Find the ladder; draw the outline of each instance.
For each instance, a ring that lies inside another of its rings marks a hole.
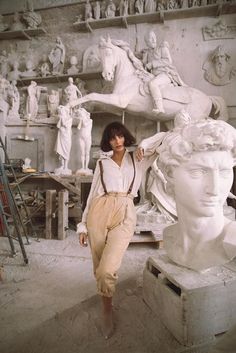
[[[19,185],[21,181],[17,179],[14,169],[11,163],[2,140],[0,136],[0,146],[3,150],[5,158],[5,163],[2,162],[1,155],[0,158],[0,219],[2,223],[2,229],[3,235],[6,235],[8,237],[13,256],[16,254],[13,240],[17,240],[19,243],[25,263],[28,264],[28,259],[25,250],[23,241],[21,236],[25,236],[28,245],[29,243],[29,236],[36,236],[31,218],[29,212],[25,203],[24,198]],[[14,226],[11,233],[11,223]],[[21,211],[25,212],[23,217]]]

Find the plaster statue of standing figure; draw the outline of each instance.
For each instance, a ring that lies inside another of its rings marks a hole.
[[[170,54],[168,42],[164,41],[160,47],[158,47],[156,35],[152,30],[146,34],[145,38],[145,42],[148,48],[143,51],[142,58],[143,63],[146,69],[152,73],[155,77],[149,81],[149,88],[151,95],[153,99],[153,104],[154,108],[153,111],[157,114],[164,113],[161,90],[160,91],[160,86],[172,83],[173,85],[178,86],[183,86],[185,85],[172,63],[172,59]]]
[[[35,81],[31,81],[31,82],[27,89],[28,97],[27,95],[26,106],[26,116],[31,120],[33,120],[37,118],[39,103],[40,95],[42,91],[46,91],[47,89],[46,87],[38,86],[36,82]]]
[[[20,117],[19,115],[20,99],[20,95],[17,86],[16,87],[17,81],[15,80],[14,79],[10,85],[8,92],[10,100],[10,107],[8,115],[11,118],[16,118],[16,119]]]
[[[144,0],[136,0],[135,5],[135,13],[138,14],[142,14],[144,11]]]
[[[90,153],[92,142],[92,135],[91,137],[93,121],[90,117],[90,113],[85,109],[80,107],[80,108],[75,111],[75,116],[77,120],[78,118],[78,127],[77,125],[78,133],[78,143],[81,161],[81,168],[76,171],[77,176],[78,175],[83,174],[83,175],[92,174],[92,170],[88,168],[89,164],[90,157]]]
[[[59,156],[59,160],[61,161],[61,165],[59,168],[55,169],[54,173],[57,175],[71,175],[72,171],[68,168],[69,158],[70,160],[70,155],[72,140],[72,124],[73,120],[69,107],[63,106],[64,105],[59,105],[58,110],[58,116],[59,120],[57,124],[58,131],[57,138],[55,146],[55,150],[56,152]]]
[[[118,7],[120,17],[121,16],[128,16],[128,7],[129,5],[128,0],[121,0]]]
[[[54,75],[58,75],[63,74],[65,59],[65,47],[60,37],[57,37],[55,46],[51,51],[48,57],[50,62],[52,65],[52,74]]]
[[[27,11],[23,13],[22,17],[26,24],[28,29],[35,29],[40,25],[42,21],[42,17],[41,16],[38,12],[34,12],[33,3],[33,1],[32,0],[28,0],[27,3]]]
[[[92,7],[89,0],[86,0],[85,6],[85,10],[84,19],[85,21],[92,18]]]
[[[82,97],[82,95],[78,88],[73,82],[73,78],[71,77],[69,77],[68,80],[68,85],[64,90],[66,101],[66,103],[70,103],[76,100],[77,99]]]
[[[106,18],[110,18],[115,17],[116,7],[115,2],[114,4],[113,0],[108,0],[108,2],[105,13]]]
[[[101,10],[100,1],[96,1],[94,7],[93,6],[94,17],[96,20],[100,19],[101,15]]]
[[[157,149],[159,156],[159,166],[164,174],[168,184],[172,188],[175,198],[178,218],[178,222],[166,228],[163,235],[165,249],[169,258],[179,265],[198,271],[202,271],[215,266],[222,265],[232,260],[236,255],[236,222],[224,217],[223,206],[229,194],[233,180],[233,168],[236,164],[236,130],[230,125],[220,120],[207,119],[203,121],[180,124],[171,131],[167,132],[161,144]]]
[[[156,10],[156,4],[155,0],[145,0],[144,8],[144,12],[146,13],[151,12],[155,12]]]

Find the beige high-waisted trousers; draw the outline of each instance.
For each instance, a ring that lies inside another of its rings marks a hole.
[[[115,285],[118,277],[117,272],[120,267],[123,256],[129,244],[130,240],[133,235],[136,222],[136,214],[133,202],[133,198],[130,194],[124,193],[109,193],[93,200],[90,207],[87,219],[88,234],[92,255],[94,269],[94,273],[97,283],[97,289],[99,294],[108,297],[112,297],[115,290]]]

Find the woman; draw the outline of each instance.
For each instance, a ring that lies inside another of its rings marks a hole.
[[[143,145],[138,148],[135,155],[127,151],[126,148],[134,144],[136,140],[122,123],[114,122],[106,126],[102,136],[100,147],[103,152],[112,152],[103,155],[98,161],[95,170],[90,192],[82,218],[82,222],[77,225],[77,233],[79,233],[79,241],[82,246],[87,246],[87,236],[91,249],[94,269],[94,273],[97,283],[97,288],[98,292],[101,296],[103,305],[103,330],[105,338],[109,338],[112,335],[114,327],[112,315],[112,299],[115,289],[116,280],[118,279],[117,272],[121,264],[123,256],[133,234],[136,223],[136,216],[133,199],[137,192],[141,183],[142,175],[153,162],[156,157],[155,152],[151,152],[149,157],[144,157],[145,140]],[[155,142],[158,146],[164,133],[159,133],[159,142],[156,137]]]

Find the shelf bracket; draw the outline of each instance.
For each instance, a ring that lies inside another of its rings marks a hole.
[[[159,13],[160,17],[160,22],[163,23],[164,23],[164,11],[161,10]]]
[[[124,15],[124,17],[122,17],[122,22],[125,28],[127,29],[128,27],[127,19]]]
[[[93,30],[89,22],[87,20],[86,22],[86,27],[88,31],[92,33],[93,31]]]

